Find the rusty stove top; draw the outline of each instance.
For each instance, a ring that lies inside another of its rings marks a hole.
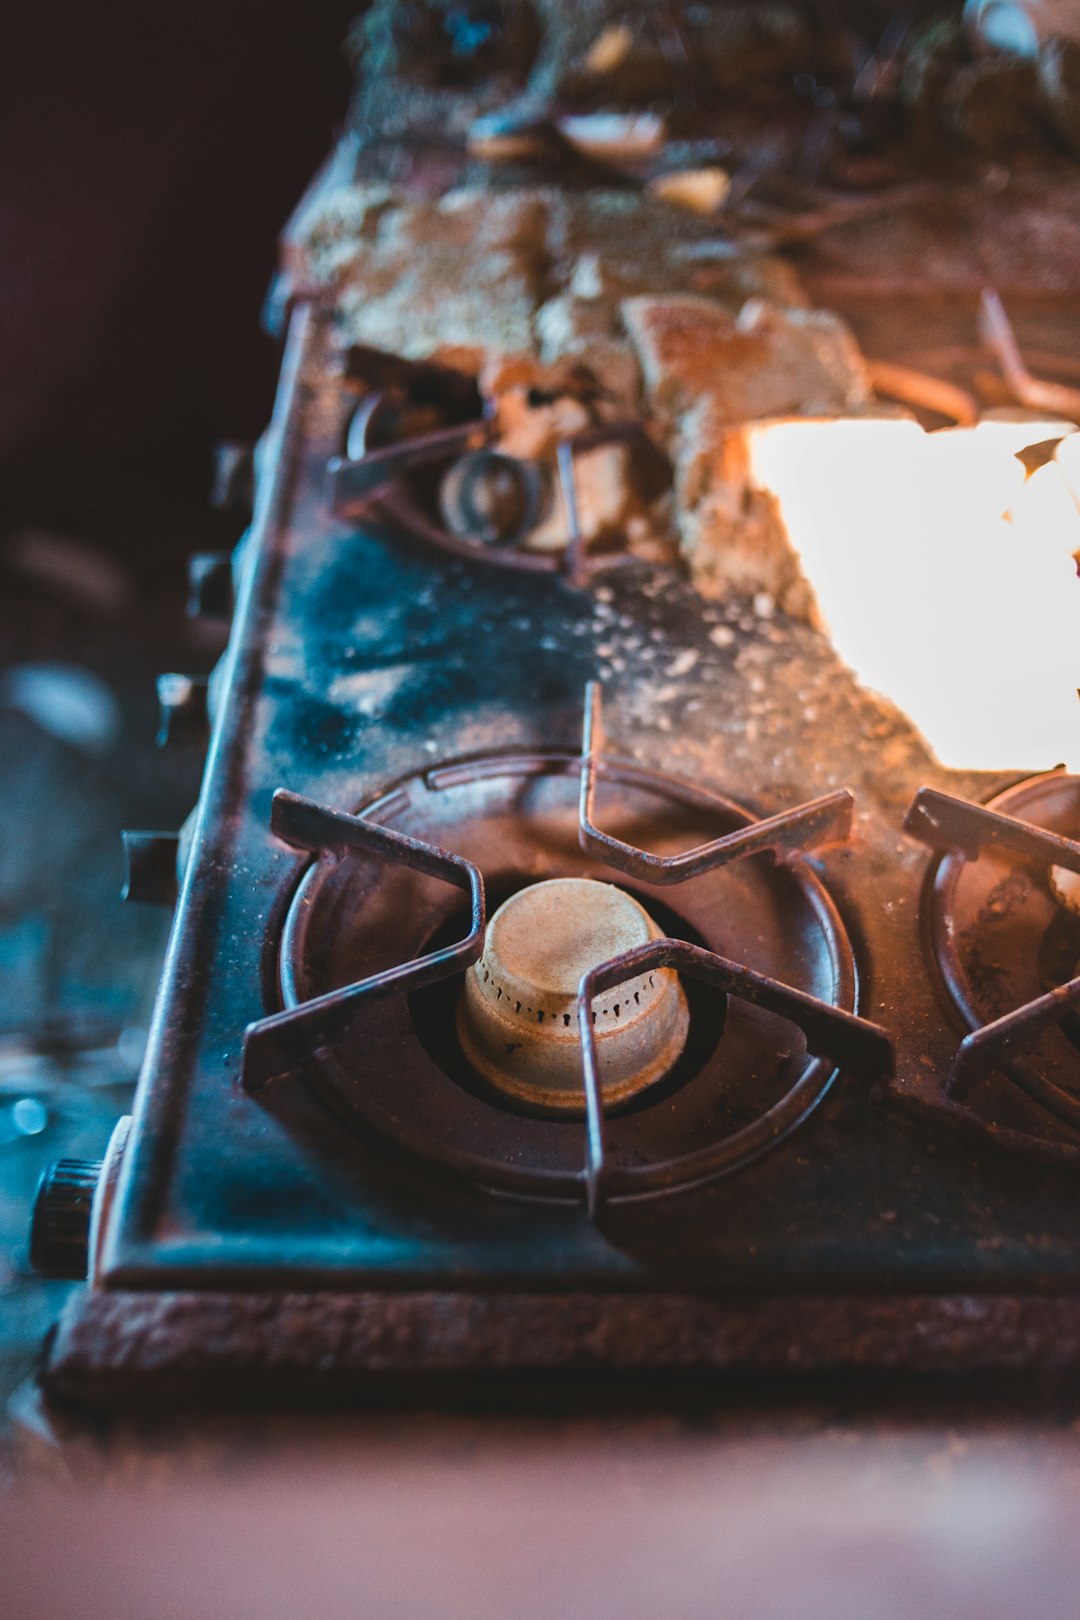
[[[803,1366],[970,1366],[1074,1362],[1080,1342],[1080,1167],[1079,923],[1055,906],[1046,883],[1050,863],[1080,871],[1078,783],[1060,772],[992,777],[943,771],[901,715],[861,689],[822,636],[801,624],[704,602],[677,576],[636,563],[590,573],[502,568],[379,522],[332,515],[325,482],[354,402],[326,317],[309,308],[295,316],[252,529],[239,555],[233,637],[214,684],[214,732],[136,1112],[95,1197],[90,1282],[67,1307],[45,1373],[52,1390],[84,1399],[133,1399],[173,1390],[342,1393],[376,1377]],[[483,915],[526,880],[601,875],[645,899],[670,941],[633,970],[672,963],[689,975],[692,1039],[671,1081],[606,1116],[592,1086],[582,1118],[537,1119],[485,1094],[448,1035],[461,971],[479,952]],[[338,459],[336,487],[357,475]]]

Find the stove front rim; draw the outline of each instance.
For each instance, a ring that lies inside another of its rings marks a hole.
[[[924,883],[923,925],[924,953],[931,972],[960,1028],[971,1034],[983,1028],[987,1022],[975,1005],[973,990],[960,958],[953,922],[957,885],[967,863],[963,853],[952,851],[940,854],[929,862]],[[1062,1126],[1072,1131],[1080,1130],[1080,1100],[1024,1062],[1014,1060],[1001,1070],[1031,1105],[1059,1131]],[[991,795],[984,807],[1004,815],[1018,815],[1018,801],[1048,785],[1059,785],[1068,775],[1056,770],[1030,775]]]
[[[611,1166],[606,1175],[601,1205],[634,1204],[687,1191],[741,1170],[791,1135],[823,1101],[841,1070],[827,1058],[809,1058],[804,1069],[782,1098],[750,1123],[706,1146],[643,1166]],[[469,1181],[489,1193],[548,1204],[587,1205],[590,1184],[586,1163],[573,1172],[515,1165],[441,1142],[380,1105],[369,1093],[343,1085],[337,1055],[328,1049],[314,1055],[308,1070],[326,1076],[326,1084],[312,1083],[316,1094],[354,1127],[358,1119],[410,1156]],[[394,781],[352,813],[386,824],[411,803],[410,788],[420,785],[428,792],[499,777],[580,776],[581,756],[562,750],[506,750],[441,762]],[[828,952],[829,966],[837,989],[832,1004],[857,1013],[860,994],[858,970],[849,934],[825,884],[803,859],[792,857],[782,864],[802,889]],[[710,810],[746,827],[761,819],[742,805],[691,782],[607,755],[600,763],[600,775],[611,783],[657,794],[693,811]],[[321,863],[317,855],[306,862],[295,885],[280,936],[278,955],[279,993],[284,1007],[297,1006],[305,999],[293,968],[304,959],[303,935],[311,912],[306,897]]]

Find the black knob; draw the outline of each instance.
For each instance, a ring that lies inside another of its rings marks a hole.
[[[85,1280],[89,1267],[89,1242],[93,1199],[102,1167],[101,1161],[62,1159],[53,1164],[44,1174],[38,1188],[31,1220],[29,1255],[31,1265],[43,1277],[66,1280]]]

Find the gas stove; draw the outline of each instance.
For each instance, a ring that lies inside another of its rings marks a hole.
[[[943,770],[901,714],[861,688],[821,634],[758,603],[706,604],[675,571],[585,548],[576,512],[573,441],[560,448],[556,482],[490,448],[483,402],[467,382],[368,351],[342,356],[331,317],[312,304],[295,313],[251,529],[233,564],[236,598],[229,649],[209,689],[212,732],[200,804],[184,836],[132,835],[132,895],[165,898],[178,858],[180,894],[137,1103],[99,1167],[63,1162],[44,1181],[31,1247],[43,1271],[88,1278],[66,1306],[43,1371],[51,1394],[104,1404],[195,1395],[348,1398],[392,1380],[459,1389],[461,1382],[806,1369],[959,1369],[1074,1365],[1080,1355],[1080,917],[1068,904],[1080,861],[1080,782],[1060,771],[1022,779]],[[655,458],[643,424],[601,421],[586,443],[614,436]],[[553,511],[566,525],[564,545],[539,553],[522,542]]]

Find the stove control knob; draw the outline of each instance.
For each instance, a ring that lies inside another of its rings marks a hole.
[[[213,478],[210,499],[211,507],[219,511],[237,513],[249,519],[253,511],[255,479],[255,445],[248,441],[224,441],[215,445],[213,455]]]
[[[167,673],[158,675],[156,685],[159,704],[159,727],[156,740],[159,747],[187,744],[205,744],[209,735],[208,678],[178,673]]]
[[[89,1266],[89,1247],[93,1202],[102,1169],[102,1162],[76,1159],[62,1159],[53,1164],[44,1174],[38,1188],[31,1221],[29,1252],[31,1266],[42,1276],[54,1279],[80,1281],[86,1278]]]
[[[189,591],[187,609],[189,617],[227,620],[232,616],[234,600],[232,556],[227,552],[216,553],[194,553],[188,560],[188,575]]]

